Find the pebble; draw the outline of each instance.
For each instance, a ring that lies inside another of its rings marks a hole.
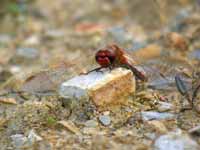
[[[42,141],[42,137],[40,137],[40,136],[36,134],[34,130],[31,130],[28,135],[28,140],[31,144],[32,142],[31,146],[33,143],[40,141]]]
[[[193,51],[189,54],[189,58],[200,60],[200,49],[198,49]]]
[[[169,119],[173,119],[177,116],[174,114],[165,112],[163,113],[152,111],[143,111],[145,112],[141,112],[141,116],[144,121],[155,120]]]
[[[36,45],[40,44],[40,40],[38,36],[37,35],[33,35],[31,36],[26,39],[25,38],[24,44],[28,46],[31,45]]]
[[[151,120],[153,121],[149,121],[147,122],[150,127],[152,128],[158,133],[162,134],[167,133],[168,130],[167,129],[165,125],[163,125],[165,124],[160,121],[156,120]]]
[[[151,140],[155,140],[156,138],[156,133],[145,133],[144,136],[149,139]]]
[[[183,132],[179,129],[174,132],[170,132],[157,138],[154,143],[153,148],[153,150],[199,150],[200,148],[197,143],[186,134],[182,133]]]
[[[97,127],[98,126],[98,122],[94,120],[89,120],[85,122],[85,126],[88,127]]]
[[[11,135],[12,143],[14,147],[18,149],[24,145],[27,141],[27,137],[22,134],[14,134],[16,135]]]
[[[14,65],[10,67],[9,70],[12,74],[14,74],[21,73],[22,72],[22,68],[20,66]]]
[[[91,127],[87,128],[89,127],[85,127],[82,129],[82,133],[86,135],[96,135],[100,132],[95,128],[89,128]]]
[[[99,117],[99,121],[105,126],[106,126],[110,125],[111,121],[110,116],[106,115],[100,115]]]
[[[1,44],[9,43],[11,41],[11,37],[8,35],[4,34],[0,34],[0,44],[3,43]]]
[[[22,134],[16,134],[11,136],[12,142],[13,145],[15,149],[20,150],[21,150],[22,147],[27,147],[25,146],[32,147],[30,146],[34,145],[35,142],[42,141],[42,137],[38,136],[35,132],[34,130],[30,130],[29,134],[27,135],[29,136],[26,136]]]
[[[173,105],[169,103],[165,102],[159,102],[158,106],[158,110],[159,112],[163,112],[168,111],[173,109]]]
[[[47,30],[45,34],[47,37],[52,38],[59,38],[63,37],[65,33],[64,32],[64,31],[56,29],[52,29],[54,30]]]
[[[19,48],[15,51],[17,51],[17,55],[21,57],[23,57],[29,59],[34,59],[38,57],[39,56],[39,52],[38,49],[25,47],[26,48]]]

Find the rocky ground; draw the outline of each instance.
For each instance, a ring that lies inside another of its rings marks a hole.
[[[66,149],[81,150],[85,149],[100,150],[106,149],[113,150],[124,150],[128,149],[139,150],[184,150],[188,149],[195,150],[200,149],[200,92],[199,88],[200,78],[200,5],[198,0],[169,0],[165,1],[159,0],[137,0],[133,1],[123,0],[102,1],[62,0],[57,1],[51,0],[22,0],[10,1],[3,0],[0,9],[0,137],[0,150],[53,150]],[[97,50],[111,43],[115,43],[126,50],[134,59],[139,67],[145,71],[148,78],[147,82],[136,81],[136,91],[125,97],[123,102],[116,106],[111,104],[110,108],[101,110],[92,102],[91,97],[68,100],[64,95],[69,91],[61,90],[61,85],[68,80],[97,67],[94,57]]]

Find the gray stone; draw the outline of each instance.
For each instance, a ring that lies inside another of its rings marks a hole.
[[[89,120],[85,122],[85,126],[88,127],[97,127],[98,126],[98,122],[94,120]]]
[[[17,51],[17,55],[21,57],[23,57],[29,59],[34,59],[38,57],[39,56],[39,52],[38,49],[25,47],[23,48],[19,48],[15,51]]]
[[[10,42],[11,40],[11,36],[10,36],[6,34],[0,34],[0,44],[5,44]]]
[[[27,137],[22,134],[16,134],[11,136],[13,146],[17,149],[23,146],[27,141]]]
[[[28,140],[31,145],[36,142],[41,141],[42,141],[42,137],[38,136],[34,131],[35,130],[31,130],[29,133],[28,138]]]
[[[99,117],[99,121],[105,126],[106,126],[110,125],[111,121],[110,116],[106,115],[100,115]]]
[[[152,120],[156,120],[169,119],[173,119],[177,116],[171,113],[166,113],[168,112],[163,113],[152,111],[144,111],[146,112],[141,112],[141,116],[144,121]]]
[[[159,102],[158,107],[158,111],[162,112],[172,110],[173,109],[173,105],[169,103],[165,102]]]

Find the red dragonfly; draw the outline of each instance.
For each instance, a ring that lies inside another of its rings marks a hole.
[[[98,50],[95,56],[96,61],[100,66],[100,67],[90,71],[88,72],[100,70],[102,68],[107,68],[107,67],[111,69],[117,67],[124,67],[129,69],[133,72],[136,77],[142,81],[147,81],[147,78],[145,74],[134,66],[134,64],[136,64],[134,60],[130,57],[126,51],[115,44],[111,44],[113,45],[109,45],[104,48]]]

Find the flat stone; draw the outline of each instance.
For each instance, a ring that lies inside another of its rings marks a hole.
[[[61,84],[59,91],[60,95],[65,98],[68,99],[79,99],[86,98],[90,97],[90,98],[94,103],[96,106],[101,107],[106,107],[110,105],[124,103],[126,103],[125,98],[123,98],[135,92],[135,79],[132,72],[130,70],[122,68],[116,68],[111,71],[107,69],[105,70],[102,69],[103,72],[98,72],[94,71],[86,75],[83,75],[77,76]]]
[[[163,112],[168,111],[173,109],[174,107],[171,103],[163,102],[159,102],[158,106],[158,110],[159,112]]]
[[[141,112],[141,116],[144,121],[153,120],[160,120],[171,119],[175,119],[176,115],[171,113],[166,113],[168,112],[161,113],[153,111],[144,111],[146,112]]]

